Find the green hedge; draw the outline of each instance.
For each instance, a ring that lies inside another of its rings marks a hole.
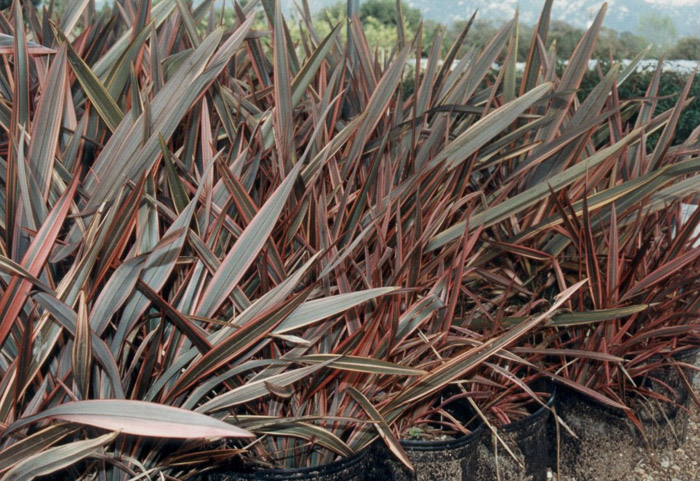
[[[665,111],[674,107],[688,79],[691,74],[668,71],[662,73],[659,91],[659,98],[656,114]],[[674,145],[683,142],[700,123],[700,76],[696,76],[688,96],[693,98],[692,102],[682,113],[674,140]],[[644,97],[654,72],[647,70],[634,73],[619,87],[619,94],[621,99],[631,99]],[[579,93],[581,101],[585,98],[600,80],[600,74],[596,71],[590,71],[584,76]],[[404,78],[403,87],[404,98],[408,98],[413,93],[414,85],[414,75],[409,75]],[[653,146],[660,133],[651,136],[649,145]]]
[[[657,106],[657,113],[673,108],[686,83],[689,78],[690,74],[667,71],[662,73],[659,91],[660,100]],[[694,98],[691,104],[684,110],[680,119],[674,143],[677,144],[688,138],[690,134],[700,123],[700,78],[696,77],[691,87],[689,96]],[[620,99],[630,99],[643,97],[645,94],[654,72],[646,70],[631,75],[619,88]],[[581,87],[580,98],[584,98],[600,80],[599,73],[592,71],[585,76]]]

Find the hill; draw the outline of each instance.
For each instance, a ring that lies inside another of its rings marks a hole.
[[[630,31],[643,35],[638,29],[641,19],[648,16],[669,17],[673,22],[680,36],[700,36],[700,0],[609,0],[607,13],[604,25],[619,32]],[[545,0],[500,0],[496,3],[492,0],[407,0],[408,5],[419,9],[426,18],[447,24],[468,18],[478,8],[479,18],[497,21],[510,20],[513,16],[517,5],[520,6],[521,22],[532,24],[536,22]],[[565,21],[576,27],[586,28],[604,2],[600,0],[555,0],[552,15],[552,19]],[[309,2],[313,10],[317,10],[337,2],[337,0],[315,0]],[[292,0],[284,0],[288,9],[293,6]]]

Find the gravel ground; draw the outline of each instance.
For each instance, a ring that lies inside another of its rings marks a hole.
[[[631,448],[625,453],[612,453],[604,451],[600,453],[599,462],[604,466],[609,465],[611,476],[605,476],[605,481],[700,481],[700,410],[693,404],[691,408],[686,439],[677,449],[671,447],[650,452],[642,448]],[[632,463],[634,467],[621,477],[617,474],[611,475],[621,471],[614,469],[615,465],[619,466],[615,459],[615,454],[638,460]],[[599,481],[599,479],[579,479],[567,476],[562,476],[562,481]],[[700,376],[696,376],[695,383],[696,392],[700,392]],[[556,474],[548,473],[549,480],[556,481]]]
[[[642,452],[643,457],[632,473],[625,477],[622,481],[689,481],[700,480],[700,414],[697,408],[693,406],[691,416],[689,421],[687,438],[680,448],[676,449],[661,450],[651,453]]]
[[[633,473],[626,477],[623,481],[630,481],[634,480],[643,481],[691,481],[700,480],[700,410],[691,402],[691,412],[688,425],[687,436],[684,443],[677,449],[668,449],[646,454],[643,459],[636,467]],[[693,383],[696,393],[700,391],[700,376],[696,375]]]
[[[637,455],[638,461],[632,470],[626,475],[621,477],[611,476],[606,476],[605,481],[700,481],[700,414],[697,408],[693,406],[688,428],[688,433],[685,442],[677,449],[660,449],[650,453],[643,449],[638,448],[635,453],[625,453],[625,456]],[[598,462],[610,465],[616,464],[611,453],[602,453]],[[602,479],[578,479],[574,477],[562,476],[562,481],[603,481]],[[556,481],[557,477],[554,473],[548,472],[548,479]],[[610,472],[616,472],[612,468]]]

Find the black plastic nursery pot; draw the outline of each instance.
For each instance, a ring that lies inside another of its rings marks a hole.
[[[518,421],[503,426],[503,430],[515,443],[523,456],[526,469],[526,475],[532,476],[532,481],[545,481],[547,477],[547,469],[555,465],[556,445],[550,427],[553,422],[552,409],[556,401],[556,387],[551,383],[547,385],[550,396],[545,406],[541,406],[528,416]]]
[[[671,403],[663,403],[647,399],[631,393],[626,401],[643,427],[643,433],[639,430],[624,411],[601,403],[566,386],[558,385],[557,402],[557,413],[575,434],[576,438],[569,435],[565,429],[561,428],[561,458],[562,474],[579,479],[599,479],[622,478],[632,471],[640,459],[641,448],[650,447],[668,447],[678,443],[683,437],[687,423],[687,411],[680,406],[688,406],[690,396],[686,385],[675,366],[667,365],[651,371],[647,377],[636,380],[637,385],[660,392],[675,401]],[[698,351],[694,349],[681,352],[674,356],[675,360],[694,365]],[[693,369],[683,368],[688,381],[692,382]],[[658,362],[661,358],[652,358],[650,362]]]
[[[368,481],[468,481],[472,479],[471,470],[477,447],[480,441],[483,425],[480,425],[470,433],[454,439],[440,440],[401,440],[401,444],[414,468],[413,473],[409,470],[395,458],[381,441],[374,445],[368,473]]]
[[[505,481],[525,479],[533,481],[543,481],[547,479],[547,470],[555,465],[556,457],[556,433],[552,411],[556,401],[556,388],[550,381],[538,381],[533,387],[535,391],[549,393],[546,404],[533,403],[530,414],[519,420],[503,426],[498,429],[499,436],[506,444],[516,459],[508,452],[492,434],[484,437],[483,442],[478,451],[475,480],[480,481],[489,481],[499,478]]]
[[[218,470],[207,474],[204,479],[208,481],[248,481],[252,480],[269,481],[293,480],[298,481],[365,481],[369,450],[366,449],[350,457],[317,467],[266,469],[257,469],[252,466]]]
[[[665,402],[654,399],[650,399],[639,403],[636,407],[637,416],[645,427],[645,439],[651,447],[665,447],[671,444],[679,445],[685,438],[687,429],[689,414],[688,410],[691,400],[691,394],[688,384],[692,385],[696,371],[688,367],[681,367],[671,364],[667,364],[652,370],[643,382],[643,386],[668,398],[671,402]],[[698,347],[684,350],[671,356],[673,361],[692,365],[696,364],[699,351]],[[659,358],[652,358],[651,362],[658,362]]]
[[[658,380],[659,382],[651,382],[652,387],[668,393],[670,398],[681,404],[686,401],[690,394],[689,390],[683,377],[692,385],[693,379],[695,375],[695,370],[687,367],[680,367],[680,372],[678,367],[672,364],[667,364],[655,369],[651,371],[650,377]],[[700,348],[689,348],[671,355],[672,360],[675,362],[693,365],[697,363]],[[655,356],[649,361],[654,362],[659,362],[660,356]],[[664,383],[668,388],[663,386]]]
[[[578,479],[621,479],[634,469],[638,461],[635,457],[639,452],[639,432],[623,410],[603,404],[568,387],[557,384],[556,413],[570,429],[575,433],[576,437],[571,436],[565,428],[560,428],[559,462],[562,475]]]

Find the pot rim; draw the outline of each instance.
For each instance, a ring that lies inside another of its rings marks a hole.
[[[551,388],[551,392],[547,402],[537,410],[524,418],[502,426],[502,429],[506,432],[510,432],[515,431],[533,423],[551,412],[552,407],[556,401],[556,393],[557,391],[555,383],[548,383]]]
[[[698,355],[700,352],[700,346],[692,346],[684,346],[681,350],[677,350],[670,353],[663,353],[668,355],[676,361],[688,359]],[[661,354],[657,354],[651,357],[650,360],[655,358],[657,359],[661,357]]]
[[[317,473],[322,476],[328,475],[332,475],[342,470],[350,468],[358,464],[363,461],[369,451],[367,447],[355,453],[351,456],[318,466],[291,468],[275,468],[253,469],[249,471],[224,470],[223,474],[229,473],[241,477],[254,480],[262,476],[268,476],[272,478],[273,476],[298,475],[312,474]]]

